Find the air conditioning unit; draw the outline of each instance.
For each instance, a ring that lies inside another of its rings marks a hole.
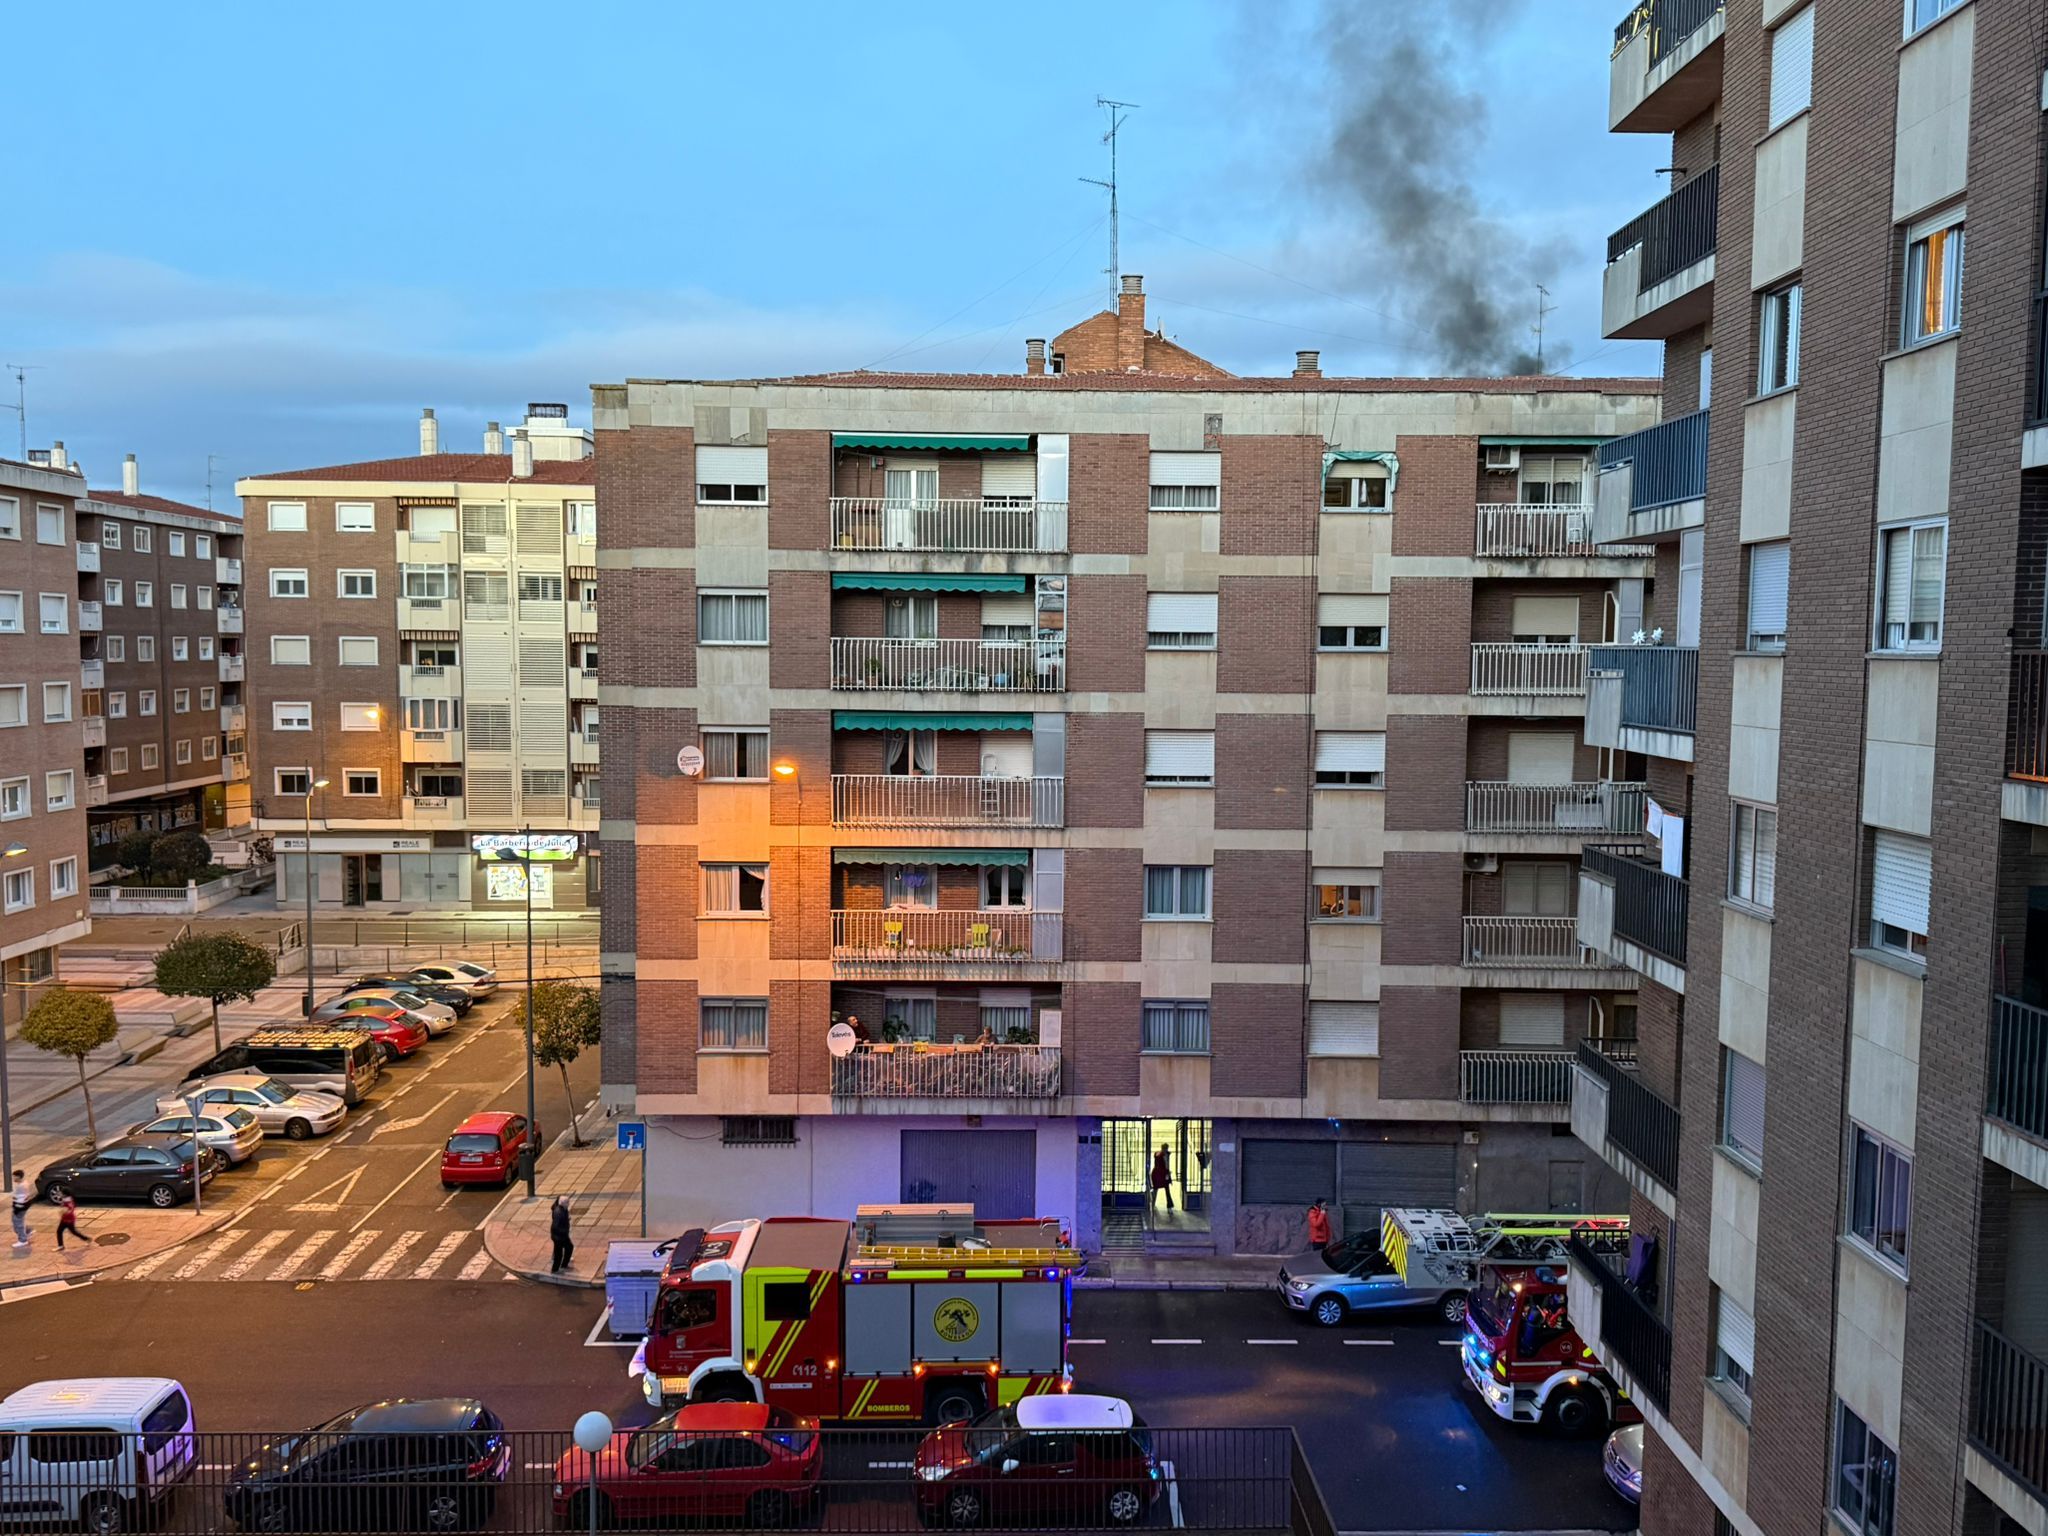
[[[1520,466],[1520,451],[1517,447],[1505,445],[1488,445],[1483,450],[1483,468],[1490,473],[1513,473],[1518,471]]]
[[[1490,874],[1497,873],[1499,865],[1498,855],[1487,853],[1465,853],[1464,858],[1464,866],[1467,873],[1482,874]]]

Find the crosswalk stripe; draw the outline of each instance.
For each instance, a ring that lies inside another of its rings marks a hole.
[[[446,1234],[428,1258],[412,1271],[411,1279],[430,1279],[453,1255],[469,1236],[468,1230]]]
[[[265,1232],[250,1248],[243,1251],[218,1277],[225,1280],[238,1280],[292,1235],[290,1228]]]
[[[426,1236],[425,1231],[415,1230],[403,1233],[376,1261],[360,1278],[368,1280],[381,1279],[388,1275],[411,1248]]]
[[[358,1232],[332,1256],[320,1271],[320,1279],[331,1280],[338,1278],[362,1251],[381,1234],[375,1229],[367,1229]]]
[[[460,1272],[458,1279],[466,1281],[479,1279],[490,1266],[491,1258],[487,1250],[480,1248]]]
[[[175,1271],[172,1278],[176,1280],[188,1280],[215,1261],[246,1234],[238,1230],[230,1230],[221,1234],[194,1254],[189,1260]]]
[[[268,1279],[279,1280],[292,1278],[299,1272],[318,1250],[337,1234],[334,1230],[316,1230],[296,1248],[287,1259],[269,1274]]]
[[[146,1278],[183,1250],[175,1248],[169,1248],[142,1260],[125,1272],[124,1279],[137,1280]]]

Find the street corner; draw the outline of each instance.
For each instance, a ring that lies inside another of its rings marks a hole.
[[[92,1208],[82,1210],[79,1229],[82,1241],[68,1241],[60,1251],[56,1241],[56,1213],[40,1204],[30,1210],[31,1241],[26,1245],[10,1242],[0,1254],[0,1300],[15,1287],[88,1278],[140,1262],[213,1232],[236,1217],[237,1211],[225,1209],[196,1213],[188,1207],[169,1211]]]
[[[575,1289],[600,1289],[603,1285],[605,1239],[585,1231],[575,1232],[576,1251],[567,1270],[557,1271],[552,1268],[553,1246],[550,1230],[551,1197],[545,1193],[532,1198],[516,1190],[508,1191],[482,1225],[483,1247],[495,1263],[513,1277],[547,1285]]]

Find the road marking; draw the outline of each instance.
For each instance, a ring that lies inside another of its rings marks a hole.
[[[172,1278],[176,1280],[189,1280],[224,1254],[226,1250],[241,1238],[244,1234],[238,1231],[228,1231],[215,1238],[175,1271]]]
[[[1391,1339],[1365,1339],[1351,1338],[1343,1341],[1346,1346],[1353,1347],[1391,1347],[1395,1341]]]
[[[172,1247],[142,1260],[126,1272],[125,1279],[144,1279],[172,1258],[180,1251],[178,1247]]]
[[[1299,1341],[1291,1338],[1282,1339],[1270,1338],[1252,1338],[1245,1341],[1248,1345],[1259,1346],[1295,1346]]]
[[[1462,1347],[1462,1339],[1444,1339],[1437,1341],[1441,1347]]]
[[[584,1347],[637,1349],[640,1342],[636,1339],[599,1339],[598,1334],[606,1327],[611,1315],[611,1307],[609,1303],[601,1312],[584,1342]]]
[[[439,1166],[443,1151],[437,1147],[367,1212],[354,1225],[351,1230],[362,1226],[403,1189],[405,1185],[430,1165]]]
[[[390,1273],[409,1250],[425,1237],[424,1231],[414,1230],[403,1233],[360,1278],[367,1280],[375,1280],[383,1278]]]
[[[488,1251],[480,1249],[462,1269],[458,1278],[467,1281],[479,1279],[492,1262]]]
[[[870,1469],[907,1469],[914,1466],[914,1462],[908,1461],[872,1461],[867,1464]]]
[[[367,1170],[367,1164],[357,1168],[309,1194],[306,1199],[289,1207],[293,1212],[319,1213],[332,1213],[340,1211],[347,1205],[356,1185]],[[321,1198],[339,1190],[330,1200]]]
[[[1160,1470],[1167,1487],[1173,1528],[1184,1528],[1185,1522],[1180,1499],[1174,1464],[1171,1460],[1161,1460]]]
[[[413,1270],[411,1279],[430,1279],[449,1260],[470,1234],[466,1229],[446,1234],[427,1259]]]
[[[1203,1341],[1198,1338],[1153,1338],[1150,1342],[1155,1345],[1200,1345]]]
[[[220,1278],[226,1280],[238,1280],[292,1234],[288,1228],[266,1232],[221,1273]]]
[[[1069,1346],[1084,1345],[1104,1345],[1107,1340],[1096,1338],[1071,1338],[1067,1341]]]
[[[0,1293],[0,1305],[21,1301],[71,1288],[71,1282],[63,1280],[42,1281],[8,1288]]]
[[[417,1116],[399,1120],[388,1120],[376,1127],[371,1134],[371,1139],[389,1132],[414,1128],[423,1123],[454,1097],[458,1089],[450,1089],[441,1099]]]
[[[333,1230],[317,1230],[302,1242],[297,1249],[266,1278],[273,1280],[284,1280],[294,1277],[321,1247],[338,1233]]]
[[[355,1233],[320,1270],[320,1278],[330,1280],[338,1278],[368,1244],[376,1239],[379,1234],[375,1228]]]

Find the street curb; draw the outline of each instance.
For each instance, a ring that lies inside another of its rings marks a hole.
[[[492,1243],[493,1231],[498,1224],[498,1216],[515,1198],[525,1198],[514,1188],[508,1188],[482,1224],[483,1247],[490,1256],[503,1270],[527,1280],[567,1289],[603,1289],[603,1277],[587,1279],[574,1275],[567,1276],[514,1264],[503,1259]],[[563,1129],[549,1145],[550,1152],[558,1149],[570,1134]]]
[[[1155,1279],[1151,1278],[1118,1279],[1113,1276],[1101,1277],[1082,1276],[1075,1279],[1073,1288],[1081,1290],[1180,1291],[1203,1292],[1269,1292],[1278,1288],[1271,1282]]]
[[[210,1234],[239,1215],[238,1211],[226,1210],[200,1218],[202,1225],[177,1237],[175,1241],[155,1248],[134,1249],[124,1245],[103,1250],[111,1256],[104,1261],[37,1275],[12,1276],[7,1267],[13,1262],[11,1258],[0,1258],[0,1293],[17,1286],[70,1281],[91,1277],[110,1270],[126,1266],[182,1246],[200,1237]],[[102,1251],[96,1243],[87,1250],[96,1254]],[[48,1236],[48,1242],[54,1246],[54,1236]]]

